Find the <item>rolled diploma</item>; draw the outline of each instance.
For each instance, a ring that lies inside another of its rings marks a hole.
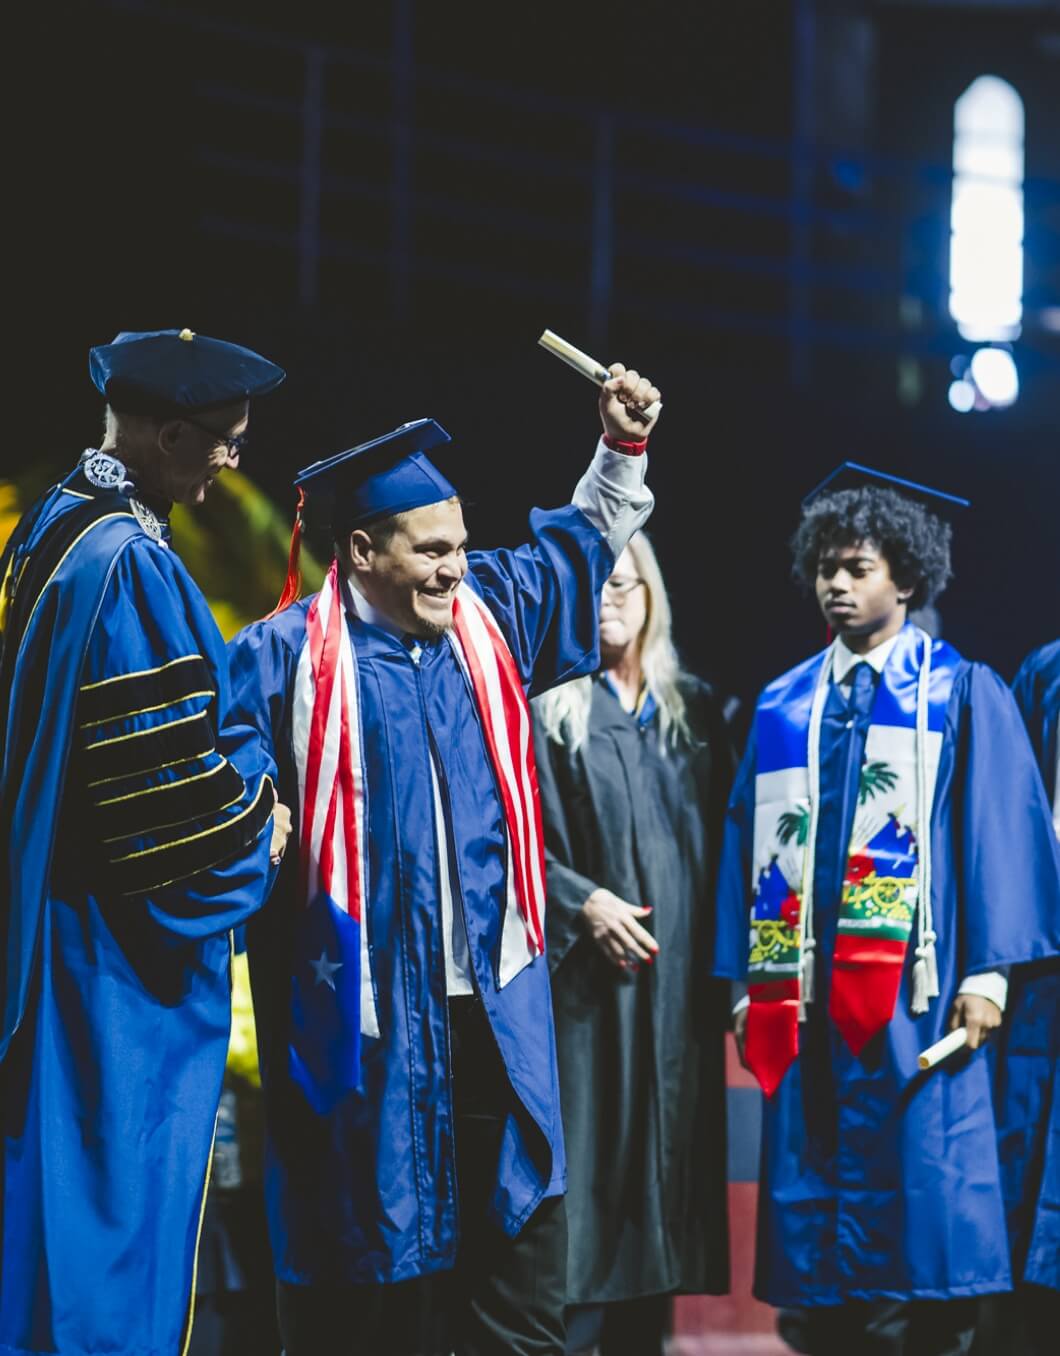
[[[611,373],[604,366],[551,331],[546,329],[538,340],[539,345],[598,386],[611,379]],[[662,401],[657,401],[645,410],[630,410],[634,417],[646,423],[657,416],[662,407]]]
[[[930,1069],[963,1047],[967,1042],[968,1036],[967,1027],[959,1027],[937,1042],[920,1053],[918,1057],[918,1065],[921,1070]]]

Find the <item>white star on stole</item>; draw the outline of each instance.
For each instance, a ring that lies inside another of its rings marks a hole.
[[[316,976],[316,984],[326,983],[335,992],[334,974],[342,968],[343,962],[330,962],[325,948],[318,959],[310,959],[310,965]]]

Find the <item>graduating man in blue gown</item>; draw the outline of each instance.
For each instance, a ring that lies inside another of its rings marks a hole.
[[[999,1149],[1017,1291],[999,1306],[995,1331],[983,1349],[1001,1356],[1041,1356],[1054,1348],[1060,1328],[1060,1088],[1057,1077],[1060,1048],[1060,962],[1055,957],[1037,965],[1018,968],[1012,973],[1007,1016],[996,1052],[996,1090]],[[1029,654],[1015,678],[1013,692],[1028,729],[1052,809],[1054,830],[1060,841],[1060,780],[1058,776],[1060,700],[1060,641],[1052,641]],[[1057,868],[1060,872],[1060,851],[1057,847]]]
[[[22,517],[0,562],[0,1003],[0,1354],[171,1356],[186,1349],[197,1239],[229,1030],[229,931],[261,904],[289,827],[289,813],[275,804],[274,765],[255,732],[230,721],[224,646],[204,599],[168,543],[168,507],[201,502],[215,476],[237,462],[248,421],[249,398],[279,385],[282,369],[238,345],[176,330],[123,336],[91,352],[90,374],[107,401],[106,438]]]
[[[1012,694],[995,674],[907,623],[906,611],[931,602],[950,576],[949,530],[904,483],[851,466],[808,501],[794,543],[796,577],[813,589],[836,639],[830,647],[766,686],[757,704],[751,736],[730,804],[720,884],[716,972],[749,985],[735,1022],[742,1055],[766,1091],[755,1293],[772,1305],[808,1309],[807,1349],[815,1353],[967,1352],[976,1321],[976,1297],[1012,1287],[984,1036],[1002,1022],[1008,966],[1058,954],[1060,907],[1049,810]],[[968,1047],[925,1073],[918,1069],[918,1053],[963,1025]]]
[[[629,412],[659,399],[650,382],[616,364],[599,400],[605,435],[568,508],[531,512],[529,543],[517,549],[470,553],[457,492],[423,453],[449,437],[427,419],[303,472],[300,482],[332,489],[336,557],[321,593],[247,629],[229,647],[238,712],[275,748],[281,796],[295,803],[299,853],[290,853],[273,896],[247,935],[268,1117],[267,1195],[282,1335],[288,1356],[430,1350],[423,1315],[443,1314],[442,1350],[462,1353],[562,1353],[566,1256],[565,1171],[548,971],[543,951],[543,844],[526,696],[597,668],[598,602],[617,555],[651,510],[643,450],[654,416],[643,422]],[[425,1304],[432,1276],[437,1304]]]

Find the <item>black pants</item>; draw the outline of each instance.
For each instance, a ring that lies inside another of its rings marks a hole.
[[[576,1352],[595,1347],[601,1356],[663,1356],[665,1338],[669,1330],[673,1296],[668,1293],[612,1302],[601,1305],[578,1306],[568,1310],[568,1352]]]
[[[815,1356],[967,1356],[971,1349],[979,1311],[980,1300],[851,1303],[838,1306],[786,1312],[779,1323],[781,1334],[795,1350]]]
[[[1044,1356],[1055,1351],[1060,1340],[1060,1291],[1024,1283],[1010,1293],[987,1297],[981,1318],[971,1356]]]
[[[335,1287],[278,1285],[278,1312],[286,1356],[432,1356],[453,1351],[459,1356],[563,1356],[567,1250],[566,1219],[562,1197],[543,1201],[514,1240],[509,1238],[487,1220],[487,1206],[494,1186],[502,1131],[514,1097],[486,1019],[477,999],[450,1000],[452,1067],[460,1231],[457,1265],[453,1272],[392,1285]]]

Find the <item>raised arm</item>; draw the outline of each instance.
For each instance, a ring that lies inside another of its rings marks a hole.
[[[656,421],[642,425],[627,412],[630,404],[648,406],[660,397],[656,387],[633,371],[614,363],[613,376],[601,390],[599,405],[603,434],[589,467],[575,488],[570,507],[554,511],[533,510],[530,517],[531,541],[516,549],[470,554],[468,582],[481,594],[501,626],[528,689],[535,693],[595,669],[599,662],[597,642],[599,600],[604,582],[629,538],[646,522],[655,501],[645,484],[647,439]]]

